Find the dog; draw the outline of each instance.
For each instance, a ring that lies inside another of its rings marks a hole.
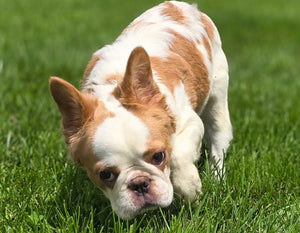
[[[221,46],[220,36],[212,20],[205,14],[197,10],[197,6],[175,1],[168,1],[150,9],[134,20],[121,34],[113,44],[104,47],[94,53],[86,68],[81,86],[81,92],[69,83],[57,77],[50,78],[50,90],[62,116],[63,133],[69,149],[70,158],[77,164],[85,169],[92,182],[102,190],[111,203],[113,209],[122,219],[130,219],[150,209],[169,206],[175,193],[190,201],[195,200],[202,191],[202,185],[195,163],[199,158],[203,137],[208,141],[213,165],[219,174],[223,171],[223,158],[232,138],[232,129],[227,102],[228,80],[228,64]]]

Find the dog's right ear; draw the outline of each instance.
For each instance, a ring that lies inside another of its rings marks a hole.
[[[93,118],[95,110],[98,104],[98,102],[96,98],[80,93],[75,87],[66,81],[57,77],[51,77],[49,83],[51,93],[62,115],[63,133],[65,137],[67,145],[70,143],[70,138],[78,132],[79,132],[82,127],[85,123]]]

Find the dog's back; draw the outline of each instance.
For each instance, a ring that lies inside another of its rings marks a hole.
[[[199,113],[206,102],[209,93],[212,74],[212,67],[214,52],[220,48],[221,44],[218,32],[211,20],[204,14],[198,11],[196,7],[186,3],[173,1],[163,3],[147,11],[139,17],[134,20],[123,32],[112,45],[106,46],[94,53],[93,57],[85,72],[81,90],[91,92],[99,97],[104,97],[107,90],[107,84],[112,84],[111,88],[113,89],[117,82],[121,82],[125,71],[128,58],[131,52],[135,47],[140,46],[144,48],[150,57],[155,80],[164,84],[174,93],[175,87],[181,80],[186,87],[186,91],[193,107]],[[98,89],[106,83],[104,91]]]

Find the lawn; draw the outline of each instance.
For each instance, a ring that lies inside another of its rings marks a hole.
[[[251,0],[238,1],[208,0],[196,1],[200,9],[210,15],[218,27],[229,62],[230,74],[229,104],[234,131],[234,137],[225,162],[227,173],[226,180],[219,183],[212,178],[206,158],[200,161],[199,168],[204,193],[196,207],[177,198],[169,208],[149,212],[130,221],[122,221],[113,212],[100,190],[94,187],[82,170],[76,167],[68,160],[66,147],[61,134],[59,113],[48,92],[48,78],[54,75],[64,78],[78,87],[85,67],[92,53],[103,45],[113,42],[120,32],[136,17],[160,1],[116,0],[104,1],[82,0],[0,0],[0,187],[0,232],[217,232],[300,232],[300,226],[300,97],[300,13],[300,0],[272,0],[267,1]],[[203,159],[207,154],[203,147]]]

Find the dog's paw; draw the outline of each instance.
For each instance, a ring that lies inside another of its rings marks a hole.
[[[172,171],[172,182],[175,193],[176,193],[184,197],[185,200],[190,201],[194,201],[197,196],[198,195],[202,194],[202,185],[197,168],[194,164],[188,164],[190,165],[178,168],[173,168]]]

